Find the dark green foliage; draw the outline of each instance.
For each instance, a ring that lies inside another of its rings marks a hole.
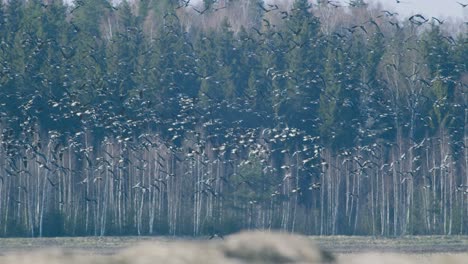
[[[466,234],[468,229],[466,175],[466,148],[468,44],[466,35],[450,36],[440,26],[392,28],[384,16],[374,17],[360,25],[341,25],[324,30],[326,22],[315,16],[327,3],[311,7],[308,0],[295,0],[290,11],[259,1],[252,1],[245,12],[252,16],[251,23],[238,27],[232,18],[215,16],[224,12],[219,1],[204,0],[199,10],[178,1],[123,1],[115,7],[106,0],[76,0],[69,7],[61,1],[32,1],[11,0],[0,4],[0,236],[22,235],[59,236],[63,235],[224,234],[247,228],[275,228],[314,234]],[[367,6],[363,1],[350,1],[351,12],[366,12]],[[226,9],[233,8],[242,1],[226,1]],[[189,22],[200,21],[200,29]]]

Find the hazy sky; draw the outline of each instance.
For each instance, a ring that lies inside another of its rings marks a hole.
[[[401,3],[397,3],[396,0],[369,0],[366,2],[373,3],[381,2],[383,6],[386,6],[399,12],[400,15],[406,16],[414,14],[420,13],[427,16],[432,16],[444,18],[450,17],[455,18],[468,18],[468,6],[464,8],[454,0],[400,0]],[[468,4],[468,0],[459,0],[458,2],[465,4]]]
[[[384,8],[392,9],[397,11],[401,16],[407,16],[419,13],[428,16],[443,17],[464,18],[468,18],[468,5],[465,9],[459,4],[457,2],[457,0],[399,0],[400,3],[397,3],[397,0],[365,0],[366,3],[372,4],[376,4],[380,2]],[[339,2],[343,5],[347,5],[350,0],[335,0],[332,2]],[[293,1],[291,0],[265,0],[265,2],[282,1]],[[459,3],[468,4],[468,0],[458,0]]]
[[[403,17],[419,13],[429,17],[433,16],[443,18],[451,17],[455,19],[459,19],[468,20],[468,6],[464,8],[459,4],[457,2],[468,4],[468,0],[398,0],[400,3],[395,0],[365,0],[365,2],[372,4],[382,3],[383,7],[397,11]],[[291,2],[294,0],[263,0],[266,2]],[[339,2],[343,5],[347,5],[350,0],[335,0],[332,2]],[[196,4],[202,2],[202,0],[191,0],[190,4]],[[119,2],[119,0],[113,0],[113,2]],[[71,2],[73,0],[66,0],[67,2]],[[316,0],[312,1],[316,3]]]
[[[456,2],[457,0],[399,0],[400,3],[397,3],[397,0],[365,0],[366,3],[373,4],[382,3],[383,7],[395,10],[402,16],[407,16],[419,13],[430,17],[433,16],[443,18],[451,17],[454,18],[462,18],[466,20],[468,17],[468,6],[464,8]],[[290,2],[294,0],[263,0],[267,3],[288,1]],[[343,5],[347,5],[350,0],[335,0],[332,2],[339,2]],[[191,0],[192,5],[203,1],[201,0]],[[457,1],[464,4],[468,4],[468,0],[459,0]],[[316,0],[312,1],[316,3]]]

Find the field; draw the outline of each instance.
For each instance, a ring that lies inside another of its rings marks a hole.
[[[468,253],[468,236],[411,236],[396,238],[380,238],[352,236],[331,236],[327,237],[311,237],[322,248],[331,252],[340,254],[347,253],[380,252],[392,253],[391,252],[412,254],[423,253]]]
[[[394,238],[382,238],[347,236],[315,237],[308,237],[321,249],[333,254],[337,263],[468,263],[468,236],[419,236]],[[11,256],[27,256],[34,252],[41,252],[44,263],[48,263],[48,258],[61,258],[59,252],[74,252],[68,253],[84,258],[81,262],[85,263],[87,258],[97,260],[91,263],[108,263],[105,259],[121,254],[129,248],[141,243],[165,247],[170,244],[171,250],[178,247],[178,243],[182,243],[180,247],[185,249],[187,245],[197,245],[192,250],[196,255],[197,250],[203,251],[199,245],[223,243],[223,240],[209,240],[202,238],[145,237],[96,237],[32,238],[0,238],[0,263],[27,263],[28,259],[18,260]],[[33,255],[37,264],[41,263],[37,255]],[[146,263],[137,261],[128,262],[123,261],[122,263]],[[65,259],[61,259],[50,263],[59,263]],[[44,254],[46,252],[56,252],[51,255]],[[193,263],[184,261],[175,263]]]

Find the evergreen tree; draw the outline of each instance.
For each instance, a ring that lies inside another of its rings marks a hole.
[[[310,12],[310,5],[307,0],[296,0],[293,4],[291,17],[286,24],[286,32],[285,39],[289,41],[289,48],[286,55],[288,59],[288,67],[286,75],[286,98],[288,101],[283,106],[287,111],[283,113],[290,119],[294,116],[299,118],[294,118],[295,120],[308,119],[314,119],[317,115],[316,102],[319,97],[321,86],[321,82],[317,82],[317,75],[322,67],[319,58],[321,47],[320,24],[318,19]],[[297,123],[293,125],[301,127],[305,124]]]
[[[90,0],[75,1],[72,8],[71,23],[70,41],[75,47],[76,53],[81,55],[73,57],[73,64],[79,67],[72,73],[76,74],[72,78],[80,81],[73,84],[72,90],[80,94],[80,100],[85,104],[89,103],[96,98],[99,90],[103,88],[104,80],[102,76],[106,71],[105,54],[105,36],[101,31],[102,27],[105,22],[104,18],[114,11],[110,6],[107,0],[92,1]],[[76,77],[81,75],[81,78]]]
[[[217,59],[219,67],[216,77],[219,83],[219,89],[218,87],[214,94],[221,95],[221,98],[229,101],[233,101],[233,99],[242,94],[245,87],[236,87],[236,82],[234,74],[239,72],[240,68],[237,64],[239,63],[238,52],[234,46],[234,33],[231,29],[229,22],[226,18],[222,23],[217,34],[217,38],[214,39],[217,52]]]
[[[431,126],[443,128],[448,126],[452,119],[453,106],[455,99],[455,86],[454,81],[457,77],[457,72],[455,69],[455,63],[452,57],[452,51],[448,43],[444,39],[440,27],[432,25],[432,27],[425,37],[424,46],[424,51],[427,56],[427,62],[432,84],[430,92],[435,99],[433,106],[432,112],[434,115]]]
[[[6,17],[4,27],[5,31],[4,36],[4,63],[8,65],[6,68],[4,84],[3,91],[12,99],[7,102],[9,109],[13,110],[22,102],[16,101],[17,96],[12,96],[16,93],[20,92],[24,87],[25,60],[24,47],[28,45],[32,45],[31,40],[27,40],[28,35],[23,35],[21,31],[24,20],[24,9],[25,7],[23,1],[19,0],[10,0],[6,6],[4,16]]]

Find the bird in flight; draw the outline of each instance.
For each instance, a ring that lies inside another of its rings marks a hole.
[[[441,20],[435,17],[432,17],[432,20],[436,21],[440,24],[442,24],[446,21],[442,20]]]
[[[191,8],[201,15],[205,13],[209,8],[210,7],[207,7],[203,10],[199,10],[194,7]]]
[[[421,25],[427,22],[429,20],[427,19],[423,16],[419,14],[418,14],[411,16],[409,19],[410,22],[414,24]]]

